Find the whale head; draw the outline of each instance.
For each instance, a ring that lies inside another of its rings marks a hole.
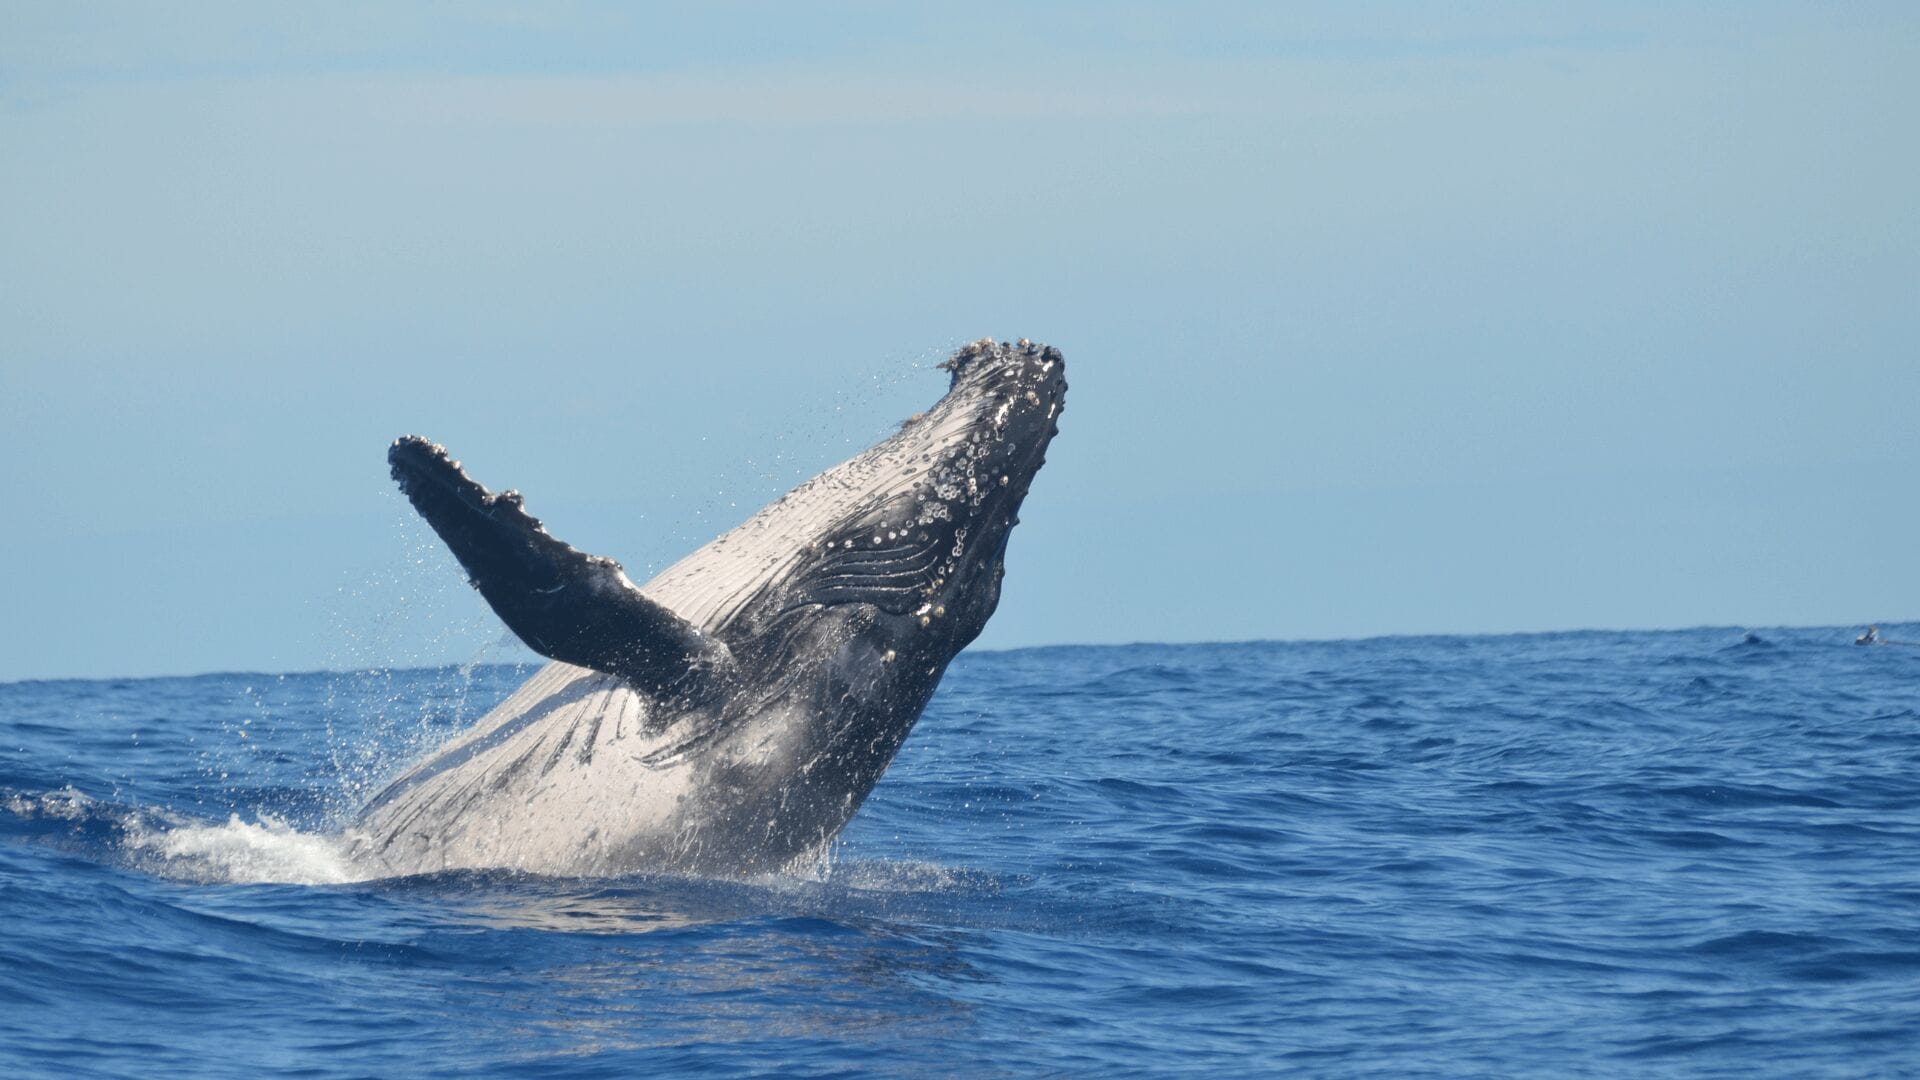
[[[835,633],[857,641],[856,653],[918,679],[937,678],[951,657],[976,638],[997,606],[1010,532],[1057,429],[1067,386],[1060,351],[1028,342],[1002,343],[987,339],[966,345],[940,366],[952,376],[943,398],[874,447],[800,487],[645,587],[740,650],[751,641],[820,622],[806,636]],[[762,570],[754,589],[737,591],[720,604],[695,582],[739,582],[750,565]]]
[[[975,639],[997,607],[1009,537],[1057,427],[1066,392],[1063,357],[1057,350],[1023,341],[1009,346],[985,340],[967,345],[943,366],[953,374],[949,391],[931,411],[909,422],[901,436],[910,457],[916,450],[923,467],[900,492],[854,522],[850,531],[857,551],[870,523],[876,536],[883,525],[918,544],[926,544],[936,569],[919,583],[920,602],[898,612],[900,636],[910,641],[921,639],[951,655]]]

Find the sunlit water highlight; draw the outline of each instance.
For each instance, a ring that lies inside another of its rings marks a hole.
[[[809,874],[730,882],[657,876],[565,881],[480,872],[364,881],[327,832],[409,759],[501,698],[525,672],[515,668],[0,684],[0,1075],[621,1076],[660,1072],[962,1075],[1147,1073],[1393,1075],[1896,1075],[1920,1059],[1920,648],[1853,648],[1852,629],[1685,632],[1038,650],[964,656],[833,857]],[[1920,627],[1882,627],[1887,636],[1920,641]]]

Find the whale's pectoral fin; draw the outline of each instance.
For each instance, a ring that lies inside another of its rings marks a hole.
[[[731,672],[734,663],[727,647],[638,591],[616,561],[582,552],[548,534],[539,521],[525,512],[518,492],[491,493],[468,477],[440,446],[409,435],[396,441],[389,450],[390,471],[412,503],[450,548],[473,583],[503,621],[525,644],[546,657],[618,675],[646,693],[701,696]]]

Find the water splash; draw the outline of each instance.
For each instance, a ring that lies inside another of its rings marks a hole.
[[[303,832],[266,814],[252,823],[235,814],[222,824],[157,824],[136,813],[125,824],[125,850],[142,869],[171,879],[210,884],[270,884],[335,885],[367,880],[371,875],[353,863],[341,837]]]

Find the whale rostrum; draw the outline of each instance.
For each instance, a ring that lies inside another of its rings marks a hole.
[[[547,533],[512,490],[495,495],[468,477],[445,450],[420,437],[402,437],[388,451],[393,476],[507,628],[550,662],[496,708],[427,756],[370,802],[347,831],[352,853],[376,873],[417,873],[459,868],[505,868],[567,876],[655,870],[732,875],[775,870],[815,858],[850,819],[898,751],[954,655],[977,637],[998,603],[1008,536],[1057,426],[1066,388],[1062,355],[1050,347],[985,339],[961,348],[944,365],[951,382],[942,399],[879,444],[798,487],[638,587],[615,561],[579,551]]]

